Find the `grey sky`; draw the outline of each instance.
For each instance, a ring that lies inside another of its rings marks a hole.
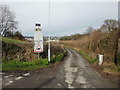
[[[16,17],[16,19],[19,23],[19,30],[24,34],[22,35],[33,36],[34,34],[34,26],[35,22],[40,22],[42,25],[43,34],[46,35],[48,35],[50,31],[50,35],[55,35],[53,36],[59,35],[57,36],[65,35],[69,35],[77,33],[84,33],[86,28],[90,26],[95,27],[95,28],[100,26],[106,18],[107,19],[118,19],[118,3],[116,2],[72,2],[52,2],[50,5],[50,17],[51,27],[49,31],[48,29],[49,11],[49,7],[47,2],[37,2],[35,3],[31,2],[27,3],[23,2],[24,3],[12,2],[8,2],[7,5],[9,5],[11,10],[14,11],[15,11]]]

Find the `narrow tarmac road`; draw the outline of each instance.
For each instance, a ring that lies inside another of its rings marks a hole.
[[[49,68],[47,69],[41,70],[18,73],[5,73],[2,75],[3,83],[2,81],[3,88],[35,88],[33,89],[42,88],[118,88],[118,85],[114,83],[111,82],[103,77],[91,67],[89,63],[79,54],[73,50],[69,49],[67,49],[68,53],[68,55],[65,59],[61,64],[54,67]]]

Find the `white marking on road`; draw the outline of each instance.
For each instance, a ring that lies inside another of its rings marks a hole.
[[[9,82],[4,85],[7,85],[11,84],[15,81],[9,81]]]
[[[23,78],[24,77],[20,76],[16,78],[15,79],[15,80],[19,80]]]
[[[70,70],[74,73],[77,72],[78,68],[76,67],[72,67],[72,70]]]
[[[78,76],[77,82],[81,83],[82,84],[86,84],[86,79],[82,76]]]
[[[9,75],[11,77],[14,75]]]
[[[27,73],[23,74],[23,76],[27,76],[31,74],[30,73]]]
[[[4,76],[4,78],[8,78],[14,76],[12,75],[7,75],[9,76]]]
[[[71,69],[70,65],[69,61],[70,63],[70,59],[68,59],[64,67],[65,67],[66,73],[65,77],[65,81],[68,85],[69,88],[71,88],[71,85],[73,81],[75,76],[73,75],[71,71],[72,71],[72,67]]]
[[[60,82],[59,84],[58,82],[58,86],[61,86]]]
[[[68,88],[71,88],[69,89],[74,88],[73,86],[69,85],[68,84]]]
[[[4,76],[4,78],[8,78],[10,76]]]
[[[6,73],[0,72],[1,75],[4,74]]]
[[[85,77],[82,76],[82,72],[79,72],[79,75],[76,81],[78,83],[79,83],[82,88],[91,88],[91,87],[88,82],[87,82]]]
[[[68,88],[74,88],[72,85],[73,82],[75,78],[75,73],[77,72],[78,68],[79,67],[71,67],[71,57],[69,59],[68,57],[68,59],[65,63],[64,70],[65,68],[66,73],[65,77],[65,81],[68,85]],[[72,53],[68,50],[67,51],[71,54],[69,55],[72,56]]]
[[[71,56],[73,54],[68,50],[66,51],[68,51]]]

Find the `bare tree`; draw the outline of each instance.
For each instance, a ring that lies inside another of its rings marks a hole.
[[[99,30],[101,30],[103,32],[108,32],[107,26],[103,24],[100,28]]]
[[[86,30],[87,35],[88,34],[92,34],[92,33],[94,30],[94,28],[92,27],[88,27]]]
[[[102,25],[100,29],[103,31],[108,32],[113,31],[111,30],[116,30],[118,27],[118,21],[113,19],[108,19],[110,20],[105,20],[103,25]]]
[[[117,58],[118,48],[118,43],[120,31],[120,22],[117,22],[119,21],[112,19],[108,19],[110,20],[105,20],[103,25],[102,25],[100,29],[105,32],[109,32],[108,33],[112,31],[115,31],[111,33],[115,33],[115,36],[112,38],[114,38],[113,41],[114,39],[115,48],[114,61],[114,62],[117,66],[118,62]]]
[[[9,7],[6,5],[0,5],[0,34],[1,36],[5,36],[6,32],[9,32],[7,31],[13,32],[13,29],[17,29],[17,21],[15,21],[15,17],[14,12],[11,12]]]

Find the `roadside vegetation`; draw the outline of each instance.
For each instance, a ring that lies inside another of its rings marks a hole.
[[[34,60],[30,62],[26,61],[13,60],[9,61],[3,59],[2,62],[2,70],[5,71],[14,71],[29,70],[35,70],[45,68],[47,68],[53,65],[53,64],[61,62],[63,60],[64,54],[59,54],[57,55],[53,55],[50,62],[49,63],[48,59],[44,59],[40,58],[41,59]]]
[[[2,71],[12,71],[16,70],[14,71],[21,70],[34,70],[44,68],[46,68],[58,63],[60,63],[62,61],[66,54],[66,52],[63,47],[56,43],[57,44],[52,44],[51,47],[51,60],[49,63],[47,58],[48,51],[47,53],[48,49],[47,51],[48,44],[44,44],[44,52],[42,53],[40,53],[40,57],[38,60],[38,54],[36,53],[34,53],[33,47],[34,47],[32,42],[23,41],[9,38],[5,37],[0,37],[1,38],[0,42],[2,43],[2,60],[1,58],[2,62]]]
[[[44,52],[40,53],[39,60],[38,58],[38,54],[36,53],[34,53],[34,44],[35,43],[26,41],[24,37],[21,32],[17,30],[18,28],[18,23],[15,19],[15,14],[14,12],[10,10],[9,6],[8,6],[4,4],[0,4],[0,18],[1,16],[0,23],[0,42],[2,47],[1,50],[2,52],[0,54],[2,58],[1,59],[2,63],[0,66],[2,65],[2,67],[1,69],[4,71],[19,70],[33,70],[41,68],[45,68],[51,66],[51,64],[57,63],[61,62],[61,61],[65,55],[66,52],[63,47],[58,44],[52,44],[51,47],[51,60],[49,63],[47,59],[48,53],[48,44],[46,43],[44,43]]]
[[[48,62],[47,59],[38,59],[40,60],[35,60],[31,62],[25,62],[17,60],[12,60],[10,61],[2,60],[3,65],[2,63],[2,70],[5,71],[10,71],[17,70],[15,71],[20,70],[32,70],[42,68],[44,68],[48,66]]]
[[[25,41],[22,41],[18,40],[5,37],[0,36],[0,41],[3,42],[1,41],[8,43],[20,44],[21,43],[29,43]]]
[[[120,68],[120,29],[118,22],[118,21],[110,19],[111,20],[105,20],[103,25],[100,25],[102,26],[98,29],[95,29],[90,27],[86,30],[87,32],[81,37],[82,36],[78,37],[77,38],[79,39],[75,40],[76,36],[75,39],[73,36],[79,35],[78,34],[70,36],[69,35],[70,40],[66,39],[67,37],[64,38],[63,36],[61,39],[61,44],[64,44],[66,47],[71,48],[77,51],[78,52],[85,58],[97,69],[103,72],[104,73],[111,75],[117,76],[119,74]],[[98,54],[102,54],[104,56],[104,60],[103,64],[99,66],[98,63]]]

